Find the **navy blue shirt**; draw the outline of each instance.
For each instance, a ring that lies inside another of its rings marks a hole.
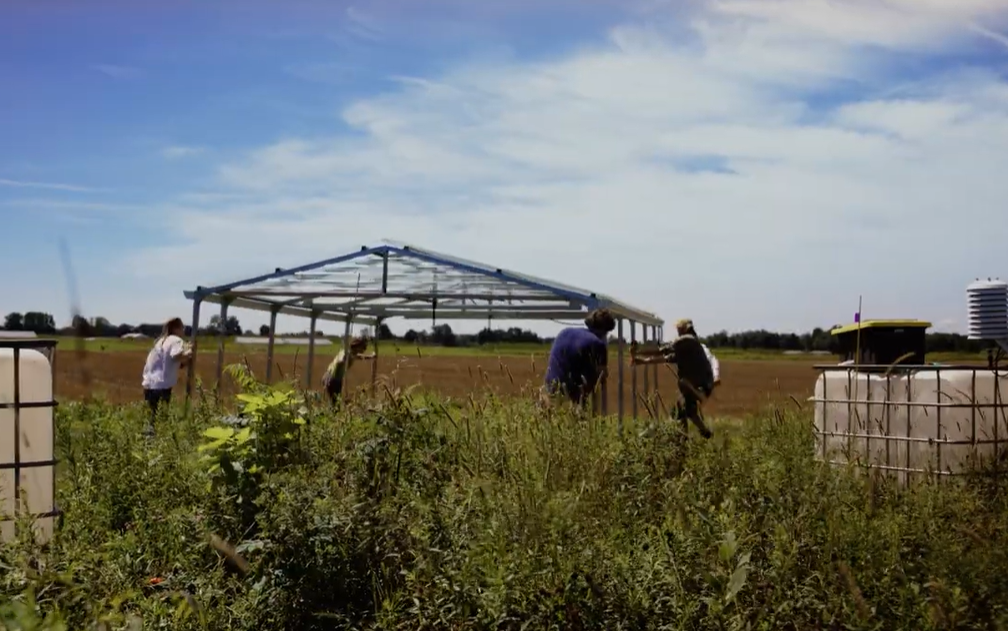
[[[545,378],[546,386],[554,392],[561,391],[576,403],[581,403],[594,389],[607,363],[607,343],[588,329],[571,327],[562,330],[555,339],[551,349]]]

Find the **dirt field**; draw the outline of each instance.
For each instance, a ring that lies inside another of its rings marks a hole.
[[[387,356],[378,358],[377,373],[401,387],[417,384],[455,398],[480,397],[490,388],[501,394],[516,394],[536,388],[542,383],[545,358],[539,355],[526,358],[511,357],[505,358],[470,356]],[[792,360],[722,360],[722,386],[705,409],[706,413],[722,416],[742,416],[775,402],[793,406],[792,397],[802,402],[810,395],[815,376],[811,361]],[[140,379],[146,353],[138,351],[92,352],[79,356],[70,350],[58,352],[56,363],[56,397],[63,400],[82,398],[87,391],[85,374],[90,376],[91,390],[115,402],[137,401],[141,399]],[[307,355],[279,354],[275,357],[274,380],[281,375],[305,375]],[[206,388],[211,388],[216,378],[216,348],[199,353],[197,372]],[[352,389],[369,387],[372,368],[368,362],[359,362],[351,368],[347,385]],[[265,375],[266,353],[226,354],[226,363],[239,362],[245,356],[253,370],[261,379]],[[677,397],[673,375],[666,367],[659,367],[659,393],[667,404]],[[312,388],[317,388],[321,375],[331,358],[329,352],[315,357]],[[625,402],[627,413],[631,410],[630,382],[633,370],[626,366]],[[609,384],[609,410],[616,411],[617,389],[614,377]],[[639,390],[643,392],[643,368],[637,368]],[[224,392],[234,391],[226,375]],[[176,397],[184,392],[181,383],[176,389]]]

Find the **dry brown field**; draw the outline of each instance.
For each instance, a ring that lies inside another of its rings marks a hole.
[[[543,355],[530,355],[526,357],[388,355],[377,359],[377,376],[403,388],[416,384],[454,398],[482,397],[489,391],[511,395],[529,392],[541,384],[545,365]],[[743,416],[760,410],[770,404],[795,405],[810,396],[816,374],[812,367],[819,359],[722,359],[722,385],[705,408],[706,413],[721,416]],[[129,350],[80,354],[67,350],[59,350],[56,361],[56,396],[63,400],[82,399],[89,391],[117,404],[142,400],[140,380],[146,352]],[[304,381],[306,356],[278,352],[272,377],[297,375]],[[196,370],[206,388],[211,388],[216,379],[216,348],[199,353]],[[230,352],[225,355],[226,363],[246,361],[257,376],[265,376],[266,353]],[[351,368],[348,379],[349,389],[368,388],[371,382],[371,365],[360,361]],[[658,391],[665,402],[675,401],[676,393],[674,374],[666,367],[658,367]],[[328,353],[321,353],[314,360],[312,387],[317,389],[320,376],[331,358]],[[630,381],[633,370],[628,365],[625,369],[625,405],[628,413],[631,409]],[[611,377],[609,387],[609,410],[616,411],[617,393],[616,380]],[[643,368],[637,368],[638,387],[643,391]],[[233,386],[225,375],[223,392],[233,392]],[[176,398],[184,392],[181,383],[176,389]]]

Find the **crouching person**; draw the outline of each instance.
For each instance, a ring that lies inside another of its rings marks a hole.
[[[715,376],[709,352],[697,337],[691,321],[681,319],[676,326],[678,336],[673,342],[661,345],[656,349],[639,350],[635,347],[631,349],[631,365],[644,365],[662,363],[669,363],[676,366],[678,374],[678,386],[682,399],[676,407],[675,416],[682,424],[684,430],[688,430],[688,422],[692,422],[704,438],[711,438],[714,433],[706,426],[701,413],[701,402],[710,396],[719,378]]]
[[[606,384],[606,372],[608,355],[607,336],[616,326],[615,319],[607,309],[598,309],[591,312],[584,320],[585,327],[571,327],[563,329],[556,337],[551,348],[546,372],[544,389],[549,395],[562,396],[579,406],[584,405],[592,396],[598,387],[604,388]]]
[[[347,372],[355,360],[371,360],[375,359],[375,354],[365,354],[368,344],[367,338],[357,337],[350,341],[349,352],[341,349],[327,368],[322,378],[322,385],[331,403],[335,404],[339,401],[342,393]]]

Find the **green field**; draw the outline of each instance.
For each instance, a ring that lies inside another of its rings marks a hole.
[[[301,401],[287,389],[244,382],[255,435],[243,436],[220,426],[212,403],[199,402],[187,417],[177,408],[159,422],[155,439],[143,439],[144,413],[140,405],[71,404],[58,408],[58,499],[65,521],[51,547],[43,551],[27,540],[0,546],[0,629],[326,630],[331,629],[769,629],[1008,629],[1008,500],[1000,487],[949,483],[900,492],[886,483],[815,462],[808,418],[774,409],[740,423],[714,422],[714,440],[683,439],[671,422],[629,422],[621,435],[615,423],[562,410],[545,413],[526,399],[502,399],[459,405],[397,393],[335,413]]]
[[[546,355],[549,351],[549,344],[507,344],[461,347],[448,347],[412,344],[397,340],[380,342],[379,352],[405,356],[419,353],[424,356],[499,356],[504,357],[536,355]],[[801,361],[829,364],[837,361],[833,355],[791,354],[768,350],[753,349],[718,348],[712,349],[720,360],[734,360]],[[125,351],[144,352],[150,348],[151,340],[125,340],[117,338],[106,338],[83,340],[75,338],[57,337],[60,349],[72,349],[81,347],[90,352],[110,352]],[[986,354],[954,353],[936,353],[928,356],[929,360],[938,362],[983,361]],[[250,354],[267,352],[267,344],[238,344],[231,338],[226,338],[226,347],[233,352]],[[308,350],[308,345],[276,344],[273,351],[278,354],[305,354]],[[316,353],[321,355],[338,353],[341,337],[327,337],[331,345],[316,345]],[[198,343],[201,349],[218,348],[220,338],[208,336],[199,338]]]

